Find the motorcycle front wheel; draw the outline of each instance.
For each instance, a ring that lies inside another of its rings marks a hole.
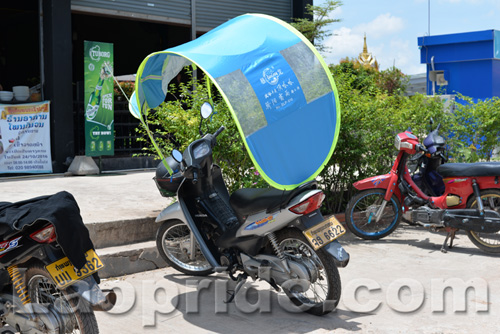
[[[366,240],[375,240],[380,239],[392,233],[400,223],[402,215],[401,205],[397,197],[393,195],[387,204],[378,222],[376,220],[375,216],[382,204],[385,196],[385,189],[369,189],[360,192],[353,197],[348,203],[345,214],[346,224],[350,231],[357,236]]]
[[[157,248],[162,258],[171,266],[177,270],[185,274],[195,276],[206,276],[213,273],[213,269],[202,253],[198,242],[194,240],[194,251],[193,253],[191,242],[191,232],[188,226],[179,220],[169,220],[162,224],[157,232],[156,239]]]
[[[289,286],[282,286],[283,290],[291,301],[308,313],[320,316],[332,312],[337,306],[339,302],[341,294],[341,284],[339,272],[331,257],[323,249],[314,250],[301,232],[296,229],[289,228],[281,231],[277,235],[277,240],[286,257],[290,260],[303,263],[306,268],[315,268],[309,273],[312,279],[307,285],[307,290],[300,284]]]
[[[90,305],[82,300],[69,297],[72,293],[71,287],[65,290],[60,290],[44,268],[38,265],[27,268],[25,275],[25,280],[27,289],[32,303],[36,303],[41,304],[57,313],[60,321],[64,328],[61,328],[60,333],[66,333],[95,334],[99,333],[98,326],[95,315]]]
[[[474,245],[480,249],[485,252],[492,253],[500,253],[500,232],[492,233],[484,233],[471,231],[467,231],[468,236],[471,241]],[[485,190],[480,190],[480,195],[483,205],[484,209],[492,210],[500,213],[500,191],[495,189],[487,189]],[[475,195],[468,200],[467,204],[467,208],[477,208],[477,201]]]

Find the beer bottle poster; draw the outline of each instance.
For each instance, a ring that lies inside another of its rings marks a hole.
[[[114,86],[113,77],[113,44],[100,42],[88,41],[84,41],[84,75],[84,85],[85,89],[84,100],[85,134],[85,148],[86,156],[93,156],[114,155],[114,107],[113,90]]]

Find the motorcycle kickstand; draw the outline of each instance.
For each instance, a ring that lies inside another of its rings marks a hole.
[[[248,276],[247,274],[239,274],[237,278],[237,284],[234,290],[227,290],[227,293],[230,295],[228,300],[223,302],[227,304],[232,302],[238,292],[245,283]]]
[[[445,240],[441,248],[441,252],[446,253],[447,253],[446,247],[447,245],[448,240],[450,240],[450,244],[448,248],[450,248],[450,250],[453,246],[453,242],[455,237],[456,231],[451,231],[447,233]]]

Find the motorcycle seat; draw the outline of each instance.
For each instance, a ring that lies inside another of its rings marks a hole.
[[[495,176],[500,176],[500,162],[478,162],[476,163],[448,163],[440,165],[437,170],[440,175],[444,178],[449,177],[454,177]]]
[[[230,197],[230,204],[239,217],[247,216],[264,210],[268,213],[276,211],[285,208],[292,198],[297,194],[303,191],[311,189],[316,189],[317,185],[316,181],[310,181],[292,190],[286,191],[273,188],[245,188],[236,190]]]

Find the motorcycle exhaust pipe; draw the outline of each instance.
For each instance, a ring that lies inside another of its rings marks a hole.
[[[107,290],[103,289],[102,292],[105,293],[105,300],[98,303],[92,306],[92,307],[94,311],[108,311],[112,309],[115,305],[116,303],[117,297],[116,293],[112,290],[111,289]]]

